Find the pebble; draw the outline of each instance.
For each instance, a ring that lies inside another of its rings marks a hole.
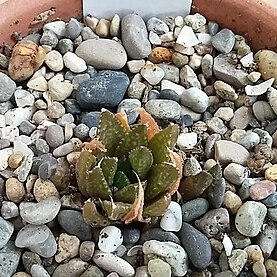
[[[246,251],[241,249],[237,249],[233,250],[232,254],[228,259],[228,261],[230,268],[235,275],[238,276],[244,267],[247,261],[247,258],[248,256]]]
[[[14,228],[13,224],[1,217],[0,218],[0,249],[4,247],[8,242],[13,233],[14,229]]]
[[[202,198],[198,198],[191,200],[183,204],[181,208],[182,210],[182,217],[184,222],[189,222],[194,220],[205,214],[209,209],[209,203],[206,199]]]
[[[162,217],[160,222],[160,226],[163,230],[168,231],[177,232],[181,229],[182,223],[182,211],[180,206],[177,202],[171,201],[165,213]]]
[[[127,62],[127,66],[130,72],[134,74],[135,74],[139,73],[141,69],[142,69],[145,64],[145,61],[142,59],[138,60],[131,60]]]
[[[120,229],[114,226],[107,226],[100,231],[98,243],[98,247],[101,251],[106,252],[108,253],[113,252],[122,244],[123,240],[123,236]]]
[[[266,169],[265,174],[265,178],[270,181],[276,182],[277,178],[277,165],[275,164]]]
[[[65,233],[61,233],[58,240],[58,252],[55,256],[55,258],[56,262],[60,263],[65,260],[68,259],[73,258],[77,256],[79,252],[80,240],[75,236],[71,236]]]
[[[13,274],[15,273],[18,267],[21,255],[21,250],[17,248],[14,246],[14,242],[10,241],[2,248],[0,248],[0,265],[1,263],[0,270],[0,276],[14,276]]]
[[[248,150],[250,150],[254,147],[259,144],[260,140],[260,138],[258,134],[250,130],[248,131],[243,133],[236,138],[231,136],[231,140],[240,144]],[[234,131],[236,131],[235,129],[232,133],[232,135]]]
[[[160,19],[156,17],[151,17],[147,22],[147,29],[149,32],[151,31],[159,35],[165,34],[169,32],[169,28],[167,24],[163,21]]]
[[[64,37],[66,32],[66,24],[65,22],[61,20],[57,20],[57,21],[50,22],[45,24],[43,27],[43,31],[50,30],[53,32],[60,38]]]
[[[214,60],[212,55],[208,54],[207,54],[202,58],[201,63],[201,67],[204,77],[208,79],[212,77],[213,73],[213,64]]]
[[[69,260],[67,263],[61,264],[56,268],[52,276],[53,277],[69,277],[67,276],[74,277],[79,277],[85,272],[89,265],[87,262],[85,262],[78,258],[76,258]]]
[[[73,40],[77,38],[80,35],[81,31],[81,25],[79,21],[72,17],[66,25],[65,30],[65,35],[71,39]]]
[[[81,108],[92,110],[93,109],[99,109],[99,107],[104,107],[108,108],[117,106],[122,100],[127,89],[129,85],[129,78],[125,73],[121,72],[105,70],[106,71],[101,71],[89,80],[82,83],[79,86],[76,93],[76,98]]]
[[[254,96],[258,96],[263,94],[266,93],[269,88],[270,88],[274,81],[274,78],[272,78],[268,80],[257,85],[248,85],[245,87],[245,91],[247,95]]]
[[[238,99],[238,95],[233,87],[228,84],[224,82],[219,80],[214,83],[214,87],[215,91],[219,97],[220,95],[220,97],[225,100],[234,101]]]
[[[87,65],[91,65],[97,69],[104,69],[117,70],[122,68],[126,64],[127,60],[127,55],[125,50],[121,44],[113,40],[107,39],[88,39],[80,44],[77,48],[75,53],[79,57],[85,61]]]
[[[35,225],[40,225],[48,223],[54,219],[57,215],[59,211],[61,206],[61,202],[58,198],[53,196],[41,201],[37,203],[27,202],[22,202],[19,206],[20,215],[25,222]]]
[[[18,207],[14,202],[10,201],[3,201],[1,207],[1,214],[4,219],[8,219],[16,217],[20,214],[19,213]]]
[[[179,83],[179,68],[175,66],[176,65],[161,63],[163,64],[159,64],[159,67],[163,70],[165,74],[164,76],[164,80],[166,80],[175,83],[173,84],[177,84]],[[180,85],[176,85],[178,86]]]
[[[213,69],[215,76],[215,77],[224,82],[235,87],[236,88],[242,88],[249,84],[250,82],[247,77],[249,75],[241,69],[239,69],[234,65],[229,62],[230,57],[229,56],[224,54],[220,54],[214,58],[214,64]]]
[[[34,97],[29,91],[22,89],[19,89],[15,90],[14,94],[16,105],[23,108],[29,106],[34,106]]]
[[[161,45],[162,42],[158,34],[153,32],[154,31],[150,31],[149,33],[149,37],[148,38],[151,44],[154,45]]]
[[[30,273],[31,269],[31,267],[35,264],[41,265],[42,263],[42,261],[39,255],[33,252],[27,251],[25,251],[22,256],[22,262],[24,267],[26,271],[26,272]]]
[[[254,103],[252,107],[253,111],[253,112],[255,116],[258,120],[263,122],[264,121],[271,121],[275,119],[276,119],[276,115],[270,106],[270,105],[268,102],[264,101],[258,101]]]
[[[17,180],[17,178],[10,178],[6,181],[5,185],[6,191],[6,195],[8,199],[8,200],[18,203],[22,201],[26,194],[25,190],[24,185],[23,183]]]
[[[265,263],[265,266],[269,277],[273,277],[277,276],[277,261],[276,261],[272,259],[268,259]]]
[[[159,277],[157,276],[164,277],[170,277],[171,275],[171,268],[169,264],[160,259],[153,259],[148,262],[148,273],[149,273],[151,277]]]
[[[76,73],[80,73],[86,70],[87,68],[85,60],[79,57],[74,53],[70,52],[68,52],[64,54],[63,59],[65,65],[71,72]]]
[[[191,88],[196,89],[197,87],[200,91],[201,89],[201,85],[198,79],[196,74],[193,70],[189,65],[185,65],[185,66],[181,68],[180,73],[180,82],[184,87],[188,89]],[[204,97],[204,100],[206,100],[206,98],[203,93],[202,95],[201,93],[201,97]]]
[[[242,201],[238,195],[231,191],[226,191],[224,195],[224,204],[227,209],[233,214],[236,214],[238,210],[242,205]]]
[[[250,197],[250,187],[255,184],[255,183],[259,181],[264,180],[264,178],[260,177],[261,178],[257,177],[259,178],[247,178],[242,184],[238,192],[240,197],[241,197],[242,200],[244,200]]]
[[[49,180],[43,180],[39,178],[34,182],[33,192],[35,199],[39,202],[49,197],[54,196],[59,197],[59,194],[54,184]]]
[[[180,241],[181,239],[182,244],[186,251],[190,260],[195,267],[199,269],[203,269],[205,268],[210,264],[212,252],[211,254],[211,246],[209,241],[206,236],[189,224],[184,222],[181,229],[179,233]]]
[[[202,171],[201,165],[200,164],[196,158],[192,156],[193,157],[191,157],[187,159],[183,168],[183,175],[186,176],[194,176],[198,174]]]
[[[232,119],[229,124],[231,129],[245,129],[253,118],[252,109],[248,107],[244,106],[243,106],[239,108],[234,112],[234,115]]]
[[[201,218],[195,221],[195,225],[209,238],[214,237],[224,232],[225,232],[229,231],[230,227],[230,223],[229,214],[226,208],[220,208],[218,209],[214,209],[209,211]]]
[[[275,192],[276,188],[275,184],[273,182],[266,180],[262,181],[259,181],[250,187],[250,196],[252,200],[258,201],[262,200],[269,196],[273,193]]]
[[[47,113],[48,117],[52,119],[57,119],[61,117],[61,116],[65,114],[65,109],[61,103],[57,102],[53,102],[52,104],[48,106]]]
[[[249,170],[245,167],[239,164],[235,163],[231,163],[227,165],[223,172],[225,178],[230,182],[236,185],[241,185],[245,180],[245,179],[249,177]]]
[[[143,20],[139,15],[133,14],[128,14],[122,18],[121,25],[121,36],[122,42],[128,54],[131,59],[138,59],[136,60],[142,59],[148,56],[151,52],[151,45],[148,39],[148,34],[146,26]]]
[[[52,125],[48,127],[45,134],[45,138],[49,146],[55,148],[63,144],[64,142],[64,132],[62,127],[58,125]]]
[[[218,108],[214,115],[214,117],[217,117],[223,120],[228,122],[229,121],[233,118],[234,114],[234,112],[232,108],[228,107],[221,107],[219,108]]]
[[[189,60],[189,58],[187,56],[177,52],[174,52],[172,55],[172,61],[178,68],[182,68],[184,66],[188,64]]]
[[[147,62],[145,66],[141,69],[140,73],[143,78],[150,84],[152,85],[156,85],[160,83],[160,82],[163,78],[165,74],[162,68],[154,64]]]
[[[182,105],[183,105],[190,108],[195,112],[199,113],[203,113],[207,108],[209,104],[209,99],[206,93],[203,91],[195,87],[187,89],[183,92],[183,93],[180,100]]]
[[[92,259],[94,253],[95,247],[95,243],[92,241],[83,241],[80,246],[79,253],[80,257],[83,261],[88,262]]]
[[[7,127],[3,127],[0,129],[1,139],[6,139],[11,142],[14,142],[15,141],[18,136],[19,138],[19,129],[15,126],[5,126]]]
[[[100,251],[95,251],[95,253],[93,259],[94,263],[108,272],[115,272],[119,274],[121,276],[130,277],[134,276],[135,272],[135,271],[131,264],[128,263],[128,262],[121,258],[111,253],[107,253]]]
[[[183,26],[177,38],[176,43],[176,44],[180,45],[184,47],[192,47],[200,43],[199,42],[199,41],[193,30],[190,26],[185,26],[187,25]]]
[[[100,19],[96,27],[95,32],[95,33],[101,37],[105,38],[109,36],[110,25],[110,21],[106,19]]]
[[[141,245],[145,243],[146,241],[155,240],[164,242],[169,241],[179,244],[180,244],[180,241],[178,237],[172,232],[165,231],[160,228],[154,228],[146,230],[142,233],[138,243]]]
[[[247,201],[240,207],[237,213],[235,220],[235,225],[237,230],[242,234],[246,236],[253,237],[257,236],[260,231],[261,228],[265,217],[267,212],[266,206],[264,204],[257,202],[251,201]]]
[[[97,127],[99,123],[101,113],[99,112],[91,111],[93,112],[83,113],[82,113],[80,118],[82,123],[89,127],[89,128],[93,127]],[[122,103],[124,100],[121,102]]]
[[[172,50],[167,49],[169,48],[161,47],[155,47],[151,52],[149,56],[148,57],[149,61],[155,64],[157,64],[161,65],[162,63],[169,62],[172,60]]]
[[[57,49],[62,55],[66,53],[67,52],[73,52],[73,44],[72,40],[65,38],[61,39],[60,38],[58,45],[57,44]]]
[[[176,102],[171,100],[157,99],[155,100],[150,100],[146,103],[145,108],[147,112],[148,112],[156,118],[160,119],[175,120],[176,120],[180,117],[181,109],[180,105]]]
[[[177,84],[172,81],[168,80],[162,80],[161,83],[161,91],[169,89],[174,91],[174,92],[178,94],[178,96],[181,96],[185,90],[183,86]]]
[[[63,210],[59,212],[57,219],[62,228],[68,233],[76,236],[82,241],[87,241],[91,240],[92,236],[92,231],[90,226],[86,223],[85,222],[82,216],[81,212],[72,210]]]
[[[120,32],[120,22],[121,20],[118,14],[115,14],[112,19],[111,21],[110,28],[110,34],[112,37],[116,37],[119,36]]]
[[[230,53],[232,50],[235,44],[235,34],[229,29],[224,28],[212,37],[212,44],[215,48],[215,49],[224,54]]]
[[[90,128],[86,125],[82,123],[78,125],[74,128],[74,133],[75,137],[79,138],[80,139],[84,140],[88,137],[89,131]]]
[[[223,119],[221,119],[217,117],[213,117],[210,119],[206,120],[206,123],[209,131],[210,131],[217,134],[224,135],[228,130],[228,129],[222,120]]]
[[[32,116],[34,112],[34,108],[32,107],[23,107],[25,108],[20,107],[19,108],[15,108],[10,110],[5,113],[5,119],[6,125],[13,126],[19,126],[23,120],[31,120]]]
[[[193,149],[195,145],[196,147],[197,141],[197,134],[193,132],[191,133],[183,133],[179,134],[177,141],[177,144],[180,149],[184,151],[188,149]]]
[[[53,101],[63,101],[70,96],[74,88],[73,84],[66,80],[64,80],[64,78],[62,74],[58,73],[52,78],[48,81],[49,93],[52,98]]]
[[[139,114],[138,115],[137,109],[141,107],[141,102],[137,99],[125,99],[121,101],[118,106],[117,111],[118,112],[124,111],[126,113],[129,125],[130,124],[134,124],[136,121]]]
[[[40,39],[40,44],[44,46],[50,46],[51,48],[55,48],[58,44],[59,41],[57,36],[54,32],[50,30],[45,30],[47,31],[44,31]]]
[[[245,148],[239,144],[231,141],[225,140],[220,140],[215,142],[215,159],[219,161],[221,164],[226,165],[226,164],[231,162],[243,165],[245,165],[249,157],[249,153],[246,148]]]
[[[45,225],[36,226],[30,224],[25,226],[18,232],[15,242],[16,247],[23,248],[27,248],[45,258],[49,258],[53,256],[55,254],[57,250],[57,246],[54,235],[52,233],[50,229]]]
[[[219,178],[219,179],[214,181],[212,185],[207,189],[207,197],[210,203],[213,208],[220,208],[223,203],[224,199],[224,193],[226,189],[226,183],[224,178]]]
[[[273,207],[277,205],[277,192],[274,192],[267,197],[262,200],[262,203],[266,205],[268,207]]]
[[[55,50],[52,50],[46,54],[45,62],[46,64],[52,71],[57,72],[62,70],[64,66],[63,59],[61,53]]]
[[[92,277],[90,276],[97,277],[104,277],[104,275],[102,271],[96,266],[89,266],[87,270],[81,275],[79,276],[82,277]]]
[[[137,243],[139,241],[141,234],[140,230],[138,228],[132,227],[125,227],[121,229],[123,237],[123,241],[125,245],[131,245]]]
[[[34,264],[31,268],[30,274],[31,272],[32,277],[50,277],[50,276],[46,270],[40,265],[38,264]]]
[[[185,275],[188,269],[188,259],[186,251],[179,245],[172,242],[162,242],[154,240],[146,241],[143,245],[143,252],[146,256],[150,258],[154,256],[162,259],[168,263],[171,266],[172,274],[176,276],[181,276]]]

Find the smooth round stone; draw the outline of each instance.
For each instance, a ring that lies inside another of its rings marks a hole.
[[[241,185],[244,181],[249,175],[249,170],[245,167],[239,164],[235,163],[231,163],[227,165],[223,172],[224,177],[230,182],[236,185]]]
[[[277,208],[269,208],[268,210],[267,217],[273,221],[275,221],[276,223],[277,219]]]
[[[117,112],[122,112],[124,111],[126,113],[129,125],[130,124],[134,124],[139,114],[137,110],[141,107],[141,102],[137,99],[123,99],[119,104],[117,110]]]
[[[267,120],[271,121],[277,118],[275,117],[277,116],[272,109],[269,103],[265,101],[258,101],[254,103],[252,107],[253,111],[254,114],[256,118],[260,121],[267,121]]]
[[[185,91],[182,95],[180,100],[182,105],[183,105],[190,108],[195,112],[199,113],[203,113],[207,108],[209,104],[209,99],[206,93],[203,91],[195,87],[185,90]]]
[[[241,206],[242,205],[242,201],[238,195],[233,192],[229,191],[226,191],[224,197],[224,205],[232,214],[236,214],[238,210]]]
[[[38,264],[34,264],[31,268],[31,272],[30,272],[32,276],[33,277],[50,277],[50,276],[46,270],[40,265]]]
[[[277,276],[277,261],[276,261],[272,259],[268,259],[265,263],[265,266],[269,277],[273,277]]]
[[[153,259],[148,262],[148,271],[151,277],[170,277],[171,275],[171,268],[169,264],[160,259]]]
[[[212,45],[220,52],[226,54],[231,52],[235,44],[235,35],[231,30],[227,29],[223,29],[220,31],[212,37]]]
[[[190,260],[195,267],[199,269],[203,269],[207,267],[210,263],[212,254],[211,251],[211,246],[209,241],[207,237],[199,231],[189,224],[184,222],[181,229],[179,233],[180,240],[188,255]]]
[[[71,39],[73,40],[77,38],[80,35],[81,31],[81,25],[79,21],[72,17],[66,25],[65,30],[65,35]]]
[[[19,207],[20,215],[25,222],[35,225],[40,225],[48,223],[54,219],[57,215],[60,209],[61,205],[61,204],[60,200],[56,197],[50,197],[37,203],[27,202],[22,202]]]
[[[175,65],[162,63],[163,64],[159,64],[159,67],[162,68],[165,74],[164,76],[164,80],[168,81],[170,81],[165,83],[172,84],[171,82],[173,82],[174,85],[172,85],[173,89],[175,87],[179,87],[181,89],[178,84],[177,86],[175,85],[179,83],[179,68],[176,66]],[[164,87],[160,88],[163,89],[163,88]]]
[[[91,240],[92,236],[92,231],[90,226],[86,223],[85,222],[82,216],[81,212],[72,210],[63,210],[59,212],[57,219],[62,228],[68,233],[76,236],[82,241]]]
[[[252,200],[258,201],[262,200],[269,196],[276,191],[276,186],[273,182],[266,180],[262,180],[264,181],[259,181],[252,186],[250,188],[250,196]]]
[[[197,159],[195,157],[191,157],[187,159],[184,166],[183,171],[184,176],[194,176],[201,172],[202,170],[201,166]]]
[[[123,46],[119,43],[113,40],[107,39],[90,39],[81,43],[77,48],[75,52],[77,56],[83,59],[88,65],[92,65],[97,69],[104,69],[117,70],[122,68],[126,64],[127,60],[127,55],[125,50]]]
[[[56,50],[52,50],[46,54],[45,62],[48,67],[53,71],[57,72],[62,70],[64,66],[63,61],[62,55],[57,51]]]
[[[277,114],[277,90],[273,88],[269,88],[267,94],[267,98],[271,107],[275,114]]]
[[[1,207],[1,215],[4,219],[8,219],[13,218],[18,216],[19,214],[18,206],[13,202],[11,201],[3,201]]]
[[[96,112],[92,111],[93,112],[82,113],[80,118],[82,123],[89,127],[89,128],[96,127],[98,126],[100,118],[101,113],[100,112]]]
[[[57,49],[62,55],[66,53],[67,52],[73,52],[73,44],[72,40],[65,38],[61,39],[60,39],[58,44]]]
[[[4,247],[8,242],[13,233],[14,229],[14,228],[13,224],[6,220],[1,217],[0,218],[0,249]]]
[[[50,147],[57,148],[55,147],[61,146],[64,142],[64,133],[62,127],[58,125],[52,125],[47,128],[45,135],[46,140]]]
[[[266,205],[268,207],[273,207],[277,206],[277,192],[273,192],[273,193],[269,195],[269,196],[262,200],[262,203]]]
[[[111,252],[115,251],[122,243],[123,241],[123,237],[120,229],[114,226],[109,226],[105,227],[101,230],[99,235],[98,246],[101,251],[110,253]]]
[[[218,209],[214,209],[207,212],[203,217],[198,220],[195,221],[195,225],[203,232],[204,232],[206,236],[210,238],[222,233],[227,232],[230,228],[230,220],[228,211],[224,208],[220,208]]]
[[[179,97],[178,93],[171,89],[163,89],[162,91],[161,89],[160,95],[159,95],[161,99],[165,99],[172,100],[178,102],[179,102],[180,99],[180,95]]]
[[[14,276],[13,274],[16,272],[18,267],[21,255],[21,249],[16,248],[14,244],[14,242],[10,241],[2,248],[0,248],[0,276]]]
[[[89,266],[89,268],[79,277],[104,277],[104,275],[102,271],[96,266]]]
[[[67,99],[64,101],[66,112],[75,115],[73,114],[77,114],[81,113],[81,110],[76,99]]]
[[[221,107],[219,108],[218,108],[214,115],[214,116],[219,118],[225,121],[229,121],[233,118],[234,112],[232,108],[228,107]]]
[[[44,154],[49,153],[50,149],[47,143],[44,139],[38,139],[35,144],[36,146],[36,150],[39,152],[37,153]]]
[[[157,99],[155,100],[150,100],[146,103],[145,107],[146,111],[156,118],[161,119],[176,120],[180,117],[181,109],[180,105],[176,102],[171,100]]]
[[[65,22],[61,20],[57,20],[57,21],[50,22],[45,24],[43,27],[43,31],[50,30],[52,31],[60,38],[65,36],[66,28],[66,24]]]
[[[85,272],[89,265],[87,262],[85,262],[78,258],[75,258],[70,260],[66,263],[58,265],[53,274],[52,277],[65,277],[69,276],[76,277],[80,276]]]
[[[121,72],[105,70],[106,71],[101,71],[89,80],[80,84],[76,92],[76,98],[80,107],[88,110],[99,109],[100,107],[104,107],[109,108],[117,106],[123,98],[128,87],[130,82],[128,77],[125,73]]]
[[[45,258],[49,258],[53,256],[56,252],[57,250],[57,246],[54,235],[52,233],[50,229],[45,225],[37,226],[29,224],[29,225],[24,226],[18,233],[15,242],[16,247],[23,248],[27,248]]]
[[[74,133],[75,137],[79,138],[83,140],[84,140],[88,137],[89,131],[90,128],[88,126],[83,123],[79,124],[74,128]]]
[[[26,194],[25,188],[22,182],[21,182],[16,178],[9,178],[6,182],[6,195],[8,199],[9,200],[14,202],[17,203],[21,202],[24,198]]]
[[[121,38],[124,46],[128,54],[131,59],[138,59],[136,60],[142,59],[148,56],[151,52],[151,45],[148,39],[148,33],[145,24],[143,20],[139,15],[133,14],[128,15],[124,16],[121,22]]]
[[[87,68],[85,60],[81,58],[74,53],[70,52],[68,52],[64,54],[63,59],[65,65],[71,72],[75,73],[79,73],[84,72]]]
[[[244,106],[243,106],[239,108],[234,112],[234,115],[229,124],[231,129],[245,129],[253,118],[252,109],[248,107]]]
[[[128,245],[137,243],[139,241],[141,234],[140,230],[134,227],[124,227],[126,228],[122,228],[123,241],[125,245]]]
[[[65,156],[74,151],[74,147],[72,143],[71,142],[67,142],[69,143],[66,143],[58,147],[53,150],[53,156],[57,158]]]
[[[50,48],[55,48],[58,44],[59,41],[57,36],[54,32],[50,30],[45,30],[47,31],[44,31],[40,40],[40,44],[42,45],[46,45],[52,47]]]
[[[246,236],[253,237],[255,237],[259,233],[263,223],[265,217],[267,212],[266,206],[263,204],[258,202],[250,201],[246,201],[240,208],[237,213],[235,220],[235,225],[237,230],[242,234]]]
[[[143,244],[143,253],[150,259],[154,257],[160,258],[166,262],[171,266],[172,274],[172,275],[177,276],[183,276],[187,273],[188,267],[188,259],[186,251],[179,245],[175,243],[171,242],[162,242],[155,240],[151,240],[146,242]]]
[[[201,63],[201,67],[204,77],[208,79],[212,77],[213,73],[213,56],[209,54],[207,54],[202,58]]]
[[[249,150],[251,149],[260,143],[260,138],[258,134],[249,130],[249,131],[246,132],[245,135],[240,136],[236,139],[233,139],[231,138],[233,141],[238,143],[245,147],[245,148]]]
[[[265,178],[270,181],[276,182],[277,180],[277,164],[275,164],[270,167],[266,169],[265,174]]]
[[[180,69],[180,83],[187,89],[192,88],[193,90],[189,92],[195,91],[197,91],[196,88],[200,90],[201,90],[201,85],[198,79],[196,74],[192,68],[188,65],[186,65]],[[205,99],[204,94],[202,94],[200,95],[204,97],[204,101]],[[196,93],[198,92],[194,92]]]
[[[92,241],[85,241],[81,243],[79,253],[80,253],[80,257],[82,260],[87,262],[92,259],[94,253],[95,247],[95,243]]]
[[[189,222],[194,220],[205,214],[209,209],[209,203],[206,199],[202,198],[198,198],[191,200],[183,204],[181,208],[182,212],[182,220],[185,222]]]
[[[18,107],[34,106],[34,97],[29,91],[22,89],[17,89],[14,93],[15,100]]]
[[[166,212],[165,213],[162,217],[160,223],[160,227],[166,231],[178,232],[181,228],[182,224],[182,211],[180,206],[177,202],[171,201],[171,202],[168,207]]]
[[[164,242],[166,241],[170,241],[175,243],[180,244],[180,241],[178,237],[172,232],[168,232],[163,230],[159,228],[153,228],[148,230],[147,230],[142,233],[140,238],[139,240],[139,244],[142,244],[147,241],[152,240],[156,240]]]
[[[193,124],[193,118],[188,114],[184,114],[186,115],[181,115],[180,120],[181,126],[184,127],[191,127]]]
[[[65,109],[61,103],[57,102],[53,102],[52,104],[48,106],[47,114],[49,118],[53,119],[57,119],[61,117],[61,116],[65,114]]]
[[[193,132],[191,133],[183,133],[179,134],[177,141],[177,143],[178,147],[182,150],[193,149],[193,148],[197,143],[197,134]]]
[[[22,256],[22,262],[24,267],[26,271],[26,272],[30,273],[31,269],[31,267],[35,264],[41,265],[42,263],[42,261],[39,255],[35,253],[29,251],[25,251]]]
[[[38,164],[38,169],[37,173],[39,178],[43,180],[46,180],[50,178],[55,172],[57,168],[58,164],[57,160],[54,157],[43,154],[43,155],[39,156],[41,157],[41,159]],[[34,167],[34,162],[33,165]]]
[[[228,129],[225,125],[222,119],[221,119],[217,117],[213,117],[210,119],[206,120],[206,123],[209,130],[210,131],[217,134],[224,135],[228,130]]]

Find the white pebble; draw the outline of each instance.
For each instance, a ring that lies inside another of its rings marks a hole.
[[[197,143],[197,134],[195,133],[182,133],[178,136],[177,143],[178,147],[182,150],[192,149]]]
[[[257,85],[253,85],[255,86],[248,85],[245,87],[245,91],[247,95],[252,96],[258,96],[263,94],[267,92],[267,91],[272,85],[275,79],[273,78],[270,79]]]
[[[34,106],[34,97],[29,91],[22,89],[19,89],[14,92],[15,101],[18,107]]]
[[[200,43],[194,32],[192,28],[188,26],[184,26],[181,31],[177,39],[176,43],[181,45],[185,47],[192,47]]]
[[[253,52],[251,52],[241,58],[240,60],[241,64],[245,67],[249,67],[253,64],[254,60],[254,57]]]
[[[182,213],[180,205],[176,202],[172,201],[171,202],[169,205],[167,210],[164,215],[161,219],[160,223],[160,227],[166,231],[178,232],[181,228],[182,224]]]
[[[108,226],[104,228],[103,228],[100,233],[99,236],[98,246],[101,251],[106,252],[112,252],[114,251],[122,244],[123,240],[123,236],[120,229],[114,226]]]
[[[227,234],[224,234],[224,236],[222,242],[223,246],[225,250],[225,252],[227,256],[231,256],[233,248],[233,244],[231,239],[230,238]]]
[[[20,108],[15,108],[10,110],[5,113],[5,117],[6,125],[14,126],[18,126],[23,122],[21,121],[27,120],[25,121],[31,120],[32,117],[35,111],[34,107],[24,107],[26,108],[18,107]]]
[[[62,70],[64,66],[62,55],[58,51],[54,50],[52,50],[46,54],[45,62],[48,67],[53,71],[57,72]]]
[[[80,73],[86,70],[87,68],[86,63],[82,58],[78,57],[75,53],[69,52],[67,52],[63,57],[64,63],[66,67],[70,69],[70,71],[74,72],[75,73]]]
[[[34,77],[29,80],[27,84],[27,87],[31,89],[33,89],[39,91],[43,91],[41,92],[47,91],[48,87],[46,79],[41,75],[35,78]]]

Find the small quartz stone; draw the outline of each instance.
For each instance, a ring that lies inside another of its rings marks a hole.
[[[16,217],[20,214],[19,213],[18,207],[14,202],[10,201],[4,201],[2,202],[1,211],[1,215],[4,219],[8,219]]]
[[[170,231],[177,232],[181,229],[182,223],[182,213],[180,205],[176,202],[172,201],[171,202],[168,207],[167,210],[161,219],[160,226],[160,227],[166,231]]]
[[[114,226],[107,226],[100,231],[98,245],[99,249],[104,252],[108,252],[109,253],[114,251],[121,245],[123,241],[123,237],[120,229]]]

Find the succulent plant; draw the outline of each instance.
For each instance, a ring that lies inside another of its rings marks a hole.
[[[125,112],[114,114],[106,110],[102,110],[99,124],[97,137],[85,145],[76,164],[76,178],[81,193],[88,198],[83,207],[83,215],[86,222],[93,226],[105,226],[113,222],[122,222],[127,224],[133,221],[147,222],[164,214],[171,200],[171,196],[177,191],[182,174],[182,159],[173,149],[179,133],[178,125],[169,125],[161,131],[153,118],[143,109],[139,109],[140,123],[129,127]]]

